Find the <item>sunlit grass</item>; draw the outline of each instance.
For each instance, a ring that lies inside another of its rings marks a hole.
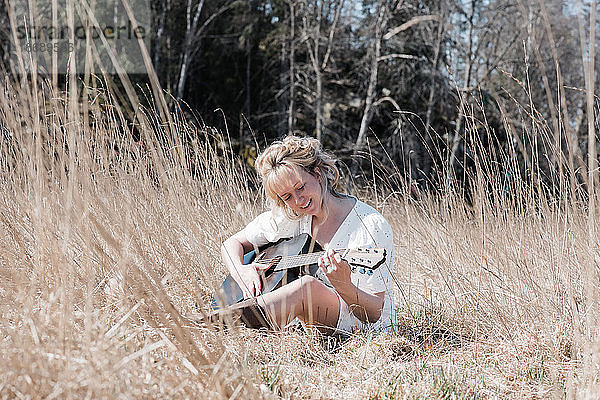
[[[0,398],[273,398],[537,398],[594,397],[598,377],[591,355],[598,347],[586,313],[597,304],[587,298],[586,291],[598,289],[597,277],[586,276],[586,268],[596,263],[597,247],[590,248],[590,225],[585,204],[570,194],[554,200],[540,192],[539,187],[513,173],[509,185],[484,161],[469,172],[475,185],[469,202],[444,170],[448,185],[435,195],[409,196],[406,188],[391,194],[383,182],[374,182],[361,192],[365,201],[379,208],[392,225],[395,235],[396,258],[394,290],[399,312],[393,332],[358,334],[342,342],[302,332],[263,333],[242,328],[225,331],[191,325],[182,315],[206,310],[213,293],[227,273],[219,254],[220,243],[266,207],[254,173],[232,153],[228,135],[189,119],[177,106],[166,122],[151,107],[128,114],[107,84],[66,93],[36,76],[21,80],[4,79],[0,99]],[[508,165],[517,165],[508,153],[499,158]]]
[[[402,196],[390,196],[377,205],[374,197],[364,199],[381,209],[394,228],[396,245],[395,290],[400,313],[394,333],[360,334],[340,343],[298,332],[267,334],[248,330],[216,331],[187,324],[180,314],[205,310],[212,294],[226,274],[217,251],[222,240],[241,228],[264,207],[261,194],[252,189],[255,178],[224,149],[214,150],[223,138],[208,128],[180,120],[175,126],[182,155],[172,156],[175,146],[147,139],[137,142],[116,123],[108,101],[92,108],[96,123],[87,127],[74,119],[61,94],[39,93],[50,101],[38,105],[46,111],[36,114],[33,103],[1,101],[4,127],[0,231],[2,365],[0,393],[5,397],[28,395],[35,397],[218,397],[259,398],[276,394],[286,398],[495,398],[563,397],[577,388],[580,375],[582,317],[585,307],[582,267],[587,261],[587,215],[575,208],[528,207],[497,209],[482,196],[472,207],[458,198],[443,201],[425,196],[418,201]],[[8,85],[2,98],[13,99],[21,95]]]

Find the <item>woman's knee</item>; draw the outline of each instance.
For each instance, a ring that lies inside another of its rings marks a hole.
[[[316,302],[319,306],[323,305],[336,302],[337,296],[333,290],[328,287],[321,281],[313,276],[305,275],[285,286],[281,289],[287,290],[289,294],[295,298],[301,304],[303,311],[308,306],[315,305]]]
[[[302,311],[299,316],[306,322],[320,324],[328,326],[335,326],[339,313],[339,301],[336,292],[328,287],[323,282],[312,276],[304,276],[299,279],[302,297]]]
[[[304,275],[298,279],[299,281],[299,289],[304,292],[305,291],[313,291],[317,290],[319,291],[328,288],[321,281],[314,277],[309,275]]]
[[[327,286],[320,280],[312,276],[304,276],[300,278],[299,288],[303,301],[308,301],[307,305],[317,303],[318,306],[326,306],[338,304],[336,292]]]

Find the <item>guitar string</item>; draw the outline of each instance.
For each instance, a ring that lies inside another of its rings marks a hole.
[[[273,259],[276,263],[275,271],[279,271],[284,270],[289,268],[298,267],[316,264],[321,256],[325,254],[325,252],[318,252],[316,253],[301,254],[296,256],[282,257],[278,260],[279,259]]]
[[[261,259],[253,262],[264,264],[269,264],[275,261],[300,261],[304,258],[314,258],[314,257],[323,255],[326,253],[323,251],[318,251],[320,252],[301,254],[296,255],[280,256],[268,259]],[[346,249],[340,249],[340,251],[344,251]]]
[[[254,262],[265,265],[267,265],[275,263],[275,265],[284,264],[282,265],[289,264],[286,268],[291,268],[293,267],[316,263],[320,257],[326,253],[325,251],[318,251],[320,252],[302,254],[285,256],[278,257],[267,259],[261,259]],[[377,268],[373,268],[368,265],[361,264],[362,267],[374,270]],[[336,249],[336,252],[344,252],[349,249]]]
[[[272,259],[260,260],[256,262],[267,265],[275,263],[275,270],[278,271],[284,270],[290,268],[303,266],[307,265],[311,265],[317,263],[320,257],[326,253],[323,251],[319,251],[321,252],[302,254],[293,256],[277,257]]]
[[[318,252],[310,253],[294,255],[285,256],[277,257],[269,259],[263,259],[255,261],[255,262],[263,264],[270,264],[273,262],[279,262],[283,261],[292,262],[301,262],[304,258],[309,259],[318,258],[325,254],[325,251],[320,251]],[[344,251],[347,249],[340,249],[336,251]]]

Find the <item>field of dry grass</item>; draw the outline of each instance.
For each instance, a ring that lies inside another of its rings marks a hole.
[[[219,244],[265,208],[254,174],[244,168],[230,150],[227,134],[188,119],[180,109],[168,111],[155,87],[156,108],[144,109],[124,79],[128,101],[123,102],[110,82],[85,76],[84,83],[71,80],[65,92],[34,75],[12,80],[8,72],[2,79],[0,100],[0,398],[173,398],[258,399],[262,398],[383,399],[550,399],[599,397],[600,345],[598,327],[598,221],[575,196],[565,195],[558,204],[529,192],[524,182],[511,182],[511,187],[524,191],[516,196],[503,196],[496,178],[479,169],[475,180],[479,187],[469,205],[450,188],[438,197],[415,200],[401,194],[365,189],[361,197],[384,213],[394,229],[396,250],[395,295],[399,311],[394,332],[358,334],[343,342],[297,331],[268,333],[239,328],[225,331],[190,324],[182,315],[207,309],[211,296],[227,273],[220,261]],[[483,195],[490,187],[495,196]],[[134,113],[122,103],[133,104]]]
[[[375,335],[361,334],[342,342],[295,331],[268,334],[242,328],[224,331],[190,325],[181,315],[207,308],[211,295],[227,273],[219,261],[219,244],[264,208],[261,195],[251,188],[256,182],[228,152],[227,138],[173,114],[170,126],[160,126],[151,112],[139,114],[141,141],[133,141],[114,98],[99,89],[90,93],[85,115],[81,104],[46,87],[5,82],[0,97],[0,366],[0,398],[358,398],[381,399],[422,398],[595,398],[598,394],[598,344],[594,317],[598,279],[595,274],[597,249],[589,240],[590,225],[583,207],[574,202],[559,208],[544,202],[491,203],[479,195],[469,207],[457,195],[414,201],[400,195],[384,197],[366,191],[364,199],[380,209],[394,227],[396,248],[395,287],[399,311],[396,330]]]

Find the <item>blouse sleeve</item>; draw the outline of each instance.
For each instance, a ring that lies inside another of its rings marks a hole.
[[[370,293],[376,293],[389,291],[392,287],[392,272],[395,254],[393,240],[393,232],[391,227],[384,217],[378,213],[366,216],[363,221],[363,243],[368,247],[373,247],[384,248],[386,251],[386,257],[383,263],[370,275],[356,273],[352,274],[353,282],[360,288]]]
[[[295,236],[300,233],[301,221],[297,220],[292,220],[286,217],[282,211],[277,208],[263,213],[259,215],[245,227],[242,231],[249,242],[256,247],[260,247],[270,243],[276,242],[282,238],[287,238]]]

